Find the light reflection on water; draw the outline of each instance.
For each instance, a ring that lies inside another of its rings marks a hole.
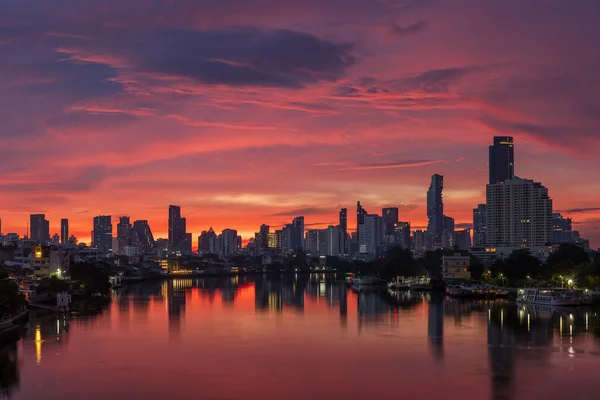
[[[595,309],[561,309],[539,306],[518,307],[510,302],[466,301],[446,299],[441,294],[405,292],[398,293],[352,292],[342,283],[322,275],[189,279],[148,282],[124,288],[114,294],[113,302],[99,316],[64,319],[53,317],[31,317],[25,338],[0,350],[0,385],[4,394],[16,399],[35,398],[101,399],[142,398],[306,399],[437,398],[511,399],[516,398],[595,398],[600,386],[595,376],[600,366],[599,315]]]

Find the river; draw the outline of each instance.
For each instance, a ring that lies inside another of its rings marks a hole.
[[[22,340],[0,349],[0,385],[3,395],[12,399],[393,399],[441,398],[446,399],[597,399],[600,392],[600,314],[594,309],[552,309],[545,307],[519,307],[508,302],[478,302],[451,300],[429,293],[404,293],[398,296],[352,292],[343,284],[323,275],[288,276],[177,279],[136,284],[114,292],[112,303],[97,316],[61,318],[32,316]]]

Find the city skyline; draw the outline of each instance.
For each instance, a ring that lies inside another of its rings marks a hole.
[[[186,210],[187,230],[195,237],[212,225],[217,232],[230,227],[247,239],[263,224],[278,227],[303,214],[308,228],[335,225],[340,207],[351,210],[347,226],[355,227],[353,204],[359,199],[368,211],[398,206],[401,221],[410,221],[413,230],[426,227],[425,195],[431,174],[445,175],[444,212],[460,226],[472,222],[472,209],[485,201],[485,184],[489,181],[487,149],[493,136],[513,136],[518,143],[515,153],[519,176],[534,178],[550,190],[555,210],[573,219],[573,228],[600,247],[600,184],[594,176],[600,167],[596,155],[600,147],[598,52],[593,52],[599,2],[552,2],[507,0],[493,6],[470,0],[456,4],[438,1],[354,1],[351,7],[339,0],[298,2],[238,1],[233,14],[227,2],[200,2],[197,8],[182,0],[161,4],[107,0],[98,8],[62,0],[49,7],[45,1],[7,2],[0,7],[0,23],[7,27],[0,35],[0,48],[10,62],[0,66],[4,79],[1,98],[3,180],[0,200],[3,231],[25,234],[30,213],[44,213],[51,224],[50,234],[60,233],[60,218],[69,218],[69,233],[90,244],[91,220],[99,214],[148,220],[155,237],[168,237],[164,207],[176,203]],[[248,42],[261,44],[254,55],[244,51]],[[202,45],[208,37],[218,45],[219,52]],[[184,57],[173,49],[186,49]]]

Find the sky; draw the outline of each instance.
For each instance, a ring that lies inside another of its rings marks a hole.
[[[166,0],[3,0],[0,4],[0,169],[0,214],[3,232],[25,233],[30,213],[46,213],[52,233],[59,232],[60,218],[69,218],[71,233],[88,243],[94,215],[113,215],[114,229],[119,215],[148,220],[156,238],[167,236],[168,204],[180,205],[194,238],[203,230],[234,228],[247,240],[264,223],[276,228],[303,214],[308,228],[336,224],[339,207],[349,208],[349,226],[354,226],[357,199],[372,214],[387,206],[399,206],[401,219],[417,229],[426,226],[426,193],[432,173],[445,175],[444,210],[462,228],[472,223],[472,208],[485,201],[488,148],[494,135],[515,136],[516,175],[542,182],[548,188],[556,210],[574,219],[574,227],[596,247],[600,246],[600,74],[600,2],[594,0]]]

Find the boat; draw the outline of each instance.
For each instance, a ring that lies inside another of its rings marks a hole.
[[[398,282],[392,282],[388,283],[388,288],[392,290],[400,291],[405,290],[409,290],[411,287],[410,283],[397,281]]]
[[[377,277],[366,276],[364,277],[357,277],[351,280],[351,285],[352,289],[357,290],[361,290],[371,288],[379,288],[387,286],[387,282],[384,280]]]
[[[557,288],[523,288],[517,290],[517,302],[524,303],[537,304],[555,306],[579,306],[582,302],[582,297],[575,291]]]

